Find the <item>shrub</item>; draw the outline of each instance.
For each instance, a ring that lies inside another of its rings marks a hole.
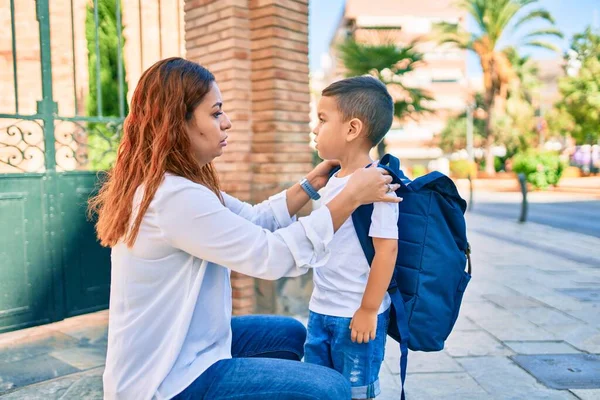
[[[427,173],[427,169],[425,166],[418,164],[417,164],[412,167],[412,174],[413,178],[416,178],[424,175]]]
[[[565,168],[564,163],[560,160],[559,155],[553,152],[540,152],[536,150],[529,150],[529,151],[516,154],[513,159],[513,170],[517,173],[524,173],[528,182],[533,185],[536,189],[544,189],[552,185],[557,185]]]
[[[450,171],[453,177],[457,178],[462,179],[468,178],[470,172],[472,178],[475,178],[477,175],[477,165],[473,161],[473,163],[468,160],[456,160],[450,162]]]

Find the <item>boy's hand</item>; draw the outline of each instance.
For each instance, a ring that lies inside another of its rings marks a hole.
[[[361,307],[355,313],[350,323],[351,335],[351,340],[360,344],[362,343],[366,343],[376,338],[377,318],[377,310],[368,310]]]
[[[339,161],[331,160],[325,160],[316,166],[312,171],[307,174],[307,178],[312,186],[317,190],[319,190],[324,187],[327,183],[329,179],[329,174],[333,168],[339,165]]]

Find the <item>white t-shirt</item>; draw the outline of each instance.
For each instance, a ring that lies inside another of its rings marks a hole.
[[[187,387],[210,366],[219,360],[231,358],[231,318],[232,304],[229,269],[248,275],[272,280],[285,276],[297,276],[305,273],[310,266],[319,267],[325,263],[329,255],[327,245],[333,236],[333,226],[328,207],[323,207],[295,223],[289,215],[284,192],[254,207],[224,194],[225,205],[207,188],[181,177],[166,175],[142,220],[138,236],[131,249],[121,242],[112,249],[111,285],[107,358],[103,379],[105,400],[130,400],[169,399]],[[143,194],[143,189],[138,189],[133,204],[136,211]]]
[[[335,234],[329,245],[331,256],[324,266],[313,270],[314,289],[309,305],[311,311],[321,314],[340,317],[352,317],[360,306],[367,283],[370,271],[370,266],[364,254],[354,227],[352,218],[348,218]],[[398,239],[398,229],[397,224],[399,212],[397,203],[374,203],[369,236],[377,238]],[[339,194],[349,180],[350,176],[339,178],[333,175],[323,191],[322,202],[326,204]],[[379,309],[379,314],[387,309],[391,302],[387,292]]]

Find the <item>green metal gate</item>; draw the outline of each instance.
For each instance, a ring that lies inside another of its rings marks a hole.
[[[116,1],[119,48],[119,102],[120,116],[103,118],[100,79],[96,79],[99,105],[97,116],[60,115],[53,87],[49,0],[36,0],[35,12],[39,28],[39,59],[41,67],[41,99],[37,101],[37,112],[29,113],[19,111],[18,66],[15,10],[15,0],[10,0],[14,89],[14,112],[0,115],[0,332],[56,321],[71,316],[107,308],[109,297],[110,275],[110,251],[97,244],[92,223],[86,219],[87,200],[97,184],[98,173],[90,162],[90,157],[109,159],[114,156],[125,112],[125,99],[123,69],[121,61],[121,5]],[[98,34],[98,0],[93,0],[95,22],[96,68],[100,77]],[[73,54],[73,72],[76,67]]]

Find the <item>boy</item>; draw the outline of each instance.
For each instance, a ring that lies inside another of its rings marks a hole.
[[[375,203],[369,234],[373,240],[376,253],[372,265],[368,264],[355,231],[352,218],[348,219],[335,234],[330,244],[331,255],[327,264],[314,270],[314,289],[309,306],[308,336],[305,345],[305,362],[328,366],[341,373],[351,382],[353,399],[367,399],[376,397],[380,392],[378,373],[383,360],[389,314],[390,299],[387,291],[396,261],[398,233],[397,229],[398,207],[397,203]],[[327,160],[339,160],[341,169],[328,181],[323,193],[323,204],[327,203],[341,191],[353,172],[372,163],[369,151],[382,140],[392,124],[394,108],[393,101],[385,86],[379,81],[371,77],[361,76],[335,82],[323,90],[318,106],[319,125],[313,131],[319,156]]]

